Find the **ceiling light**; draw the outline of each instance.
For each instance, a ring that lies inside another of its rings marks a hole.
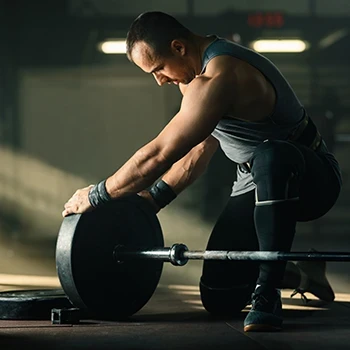
[[[320,40],[319,45],[320,48],[324,49],[332,45],[338,41],[345,37],[349,34],[349,31],[346,29],[340,29],[342,30],[338,30],[328,35]]]
[[[126,40],[124,39],[115,39],[111,40],[107,40],[98,44],[98,49],[102,52],[106,54],[125,54],[126,52]]]
[[[297,53],[305,51],[308,47],[308,43],[302,40],[296,39],[277,39],[271,40],[266,39],[262,40],[257,40],[251,43],[251,47],[258,52],[270,52],[281,53],[292,52]]]

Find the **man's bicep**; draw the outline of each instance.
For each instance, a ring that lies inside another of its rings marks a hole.
[[[229,91],[226,80],[211,78],[212,79],[205,78],[188,88],[182,102],[180,111],[163,130],[159,135],[156,140],[163,153],[164,157],[175,163],[194,147],[206,139],[213,131],[219,121],[226,112],[228,108],[230,99],[227,96]]]

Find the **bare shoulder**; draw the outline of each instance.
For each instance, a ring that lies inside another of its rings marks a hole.
[[[186,96],[190,94],[192,99],[194,94],[198,98],[205,94],[205,90],[206,91],[211,94],[214,94],[222,92],[226,94],[230,94],[235,88],[237,84],[237,77],[235,71],[235,63],[230,56],[218,56],[211,60],[208,65],[206,70],[203,74],[199,75],[189,83],[186,87]]]
[[[225,86],[228,93],[231,93],[231,103],[230,115],[234,115],[236,118],[255,122],[265,120],[272,112],[276,102],[276,96],[275,89],[262,72],[247,62],[230,56],[219,56],[214,58],[209,62],[204,76],[211,78],[220,77],[220,83]]]
[[[213,77],[217,75],[221,75],[222,76],[240,83],[252,79],[260,79],[264,78],[262,73],[256,68],[247,62],[243,60],[231,56],[225,55],[214,57],[208,64],[206,71],[203,75],[209,77]]]
[[[189,84],[187,91],[192,90],[192,86],[195,90],[196,89],[201,86],[210,85],[214,87],[218,84],[223,86],[227,89],[235,88],[237,81],[237,76],[236,72],[238,63],[239,63],[234,57],[228,56],[217,56],[211,60],[208,64],[204,73],[200,75]]]
[[[227,55],[220,55],[210,60],[206,68],[206,70],[203,76],[212,77],[219,74],[225,74],[230,73],[229,76],[232,76],[239,68],[242,61],[234,57]]]
[[[183,95],[184,95],[188,86],[189,85],[187,85],[180,83],[179,85],[179,89],[182,94]]]

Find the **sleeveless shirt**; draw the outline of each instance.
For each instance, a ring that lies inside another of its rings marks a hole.
[[[222,55],[228,55],[244,61],[251,65],[261,72],[274,88],[276,95],[276,101],[274,109],[267,119],[261,122],[253,122],[237,119],[231,115],[225,115],[219,122],[211,134],[219,141],[222,150],[229,159],[238,164],[248,162],[257,146],[267,139],[282,140],[286,140],[301,123],[306,113],[304,108],[297,97],[292,88],[278,68],[269,59],[254,51],[238,44],[222,38],[217,37],[205,50],[203,57],[201,74],[204,73],[207,65],[212,58]],[[237,179],[233,185],[231,196],[239,195],[247,192],[255,188],[251,174],[243,171],[237,166]]]

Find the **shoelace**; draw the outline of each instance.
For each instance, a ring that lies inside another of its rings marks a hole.
[[[253,307],[260,305],[262,306],[267,304],[268,302],[268,300],[261,294],[256,294],[254,293],[253,292],[251,302],[252,300],[252,306],[255,306]]]
[[[296,288],[292,293],[290,296],[292,299],[295,295],[300,294],[301,300],[305,303],[303,304],[307,304],[310,300],[305,296],[305,292],[306,292],[304,289],[300,288]]]

